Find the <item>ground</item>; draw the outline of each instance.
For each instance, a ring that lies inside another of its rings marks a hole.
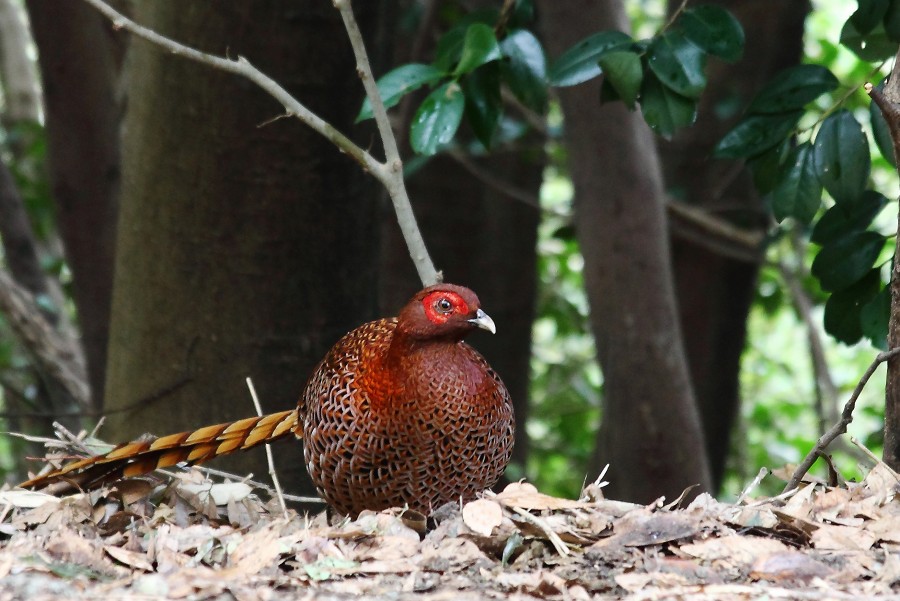
[[[355,519],[283,512],[277,500],[243,482],[213,482],[195,469],[169,478],[155,477],[125,480],[102,490],[60,498],[13,488],[0,492],[0,601],[19,599],[234,599],[242,601],[356,598],[403,600],[535,599],[588,600],[900,599],[900,477],[883,464],[876,465],[863,482],[834,487],[810,483],[783,497],[723,504],[704,493],[682,508],[679,503],[639,505],[603,499],[600,486],[589,486],[579,501],[543,496],[529,484],[518,483],[463,506],[444,506],[431,518],[398,510],[363,514]]]

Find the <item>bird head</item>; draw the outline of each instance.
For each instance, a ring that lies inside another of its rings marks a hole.
[[[410,336],[421,339],[442,339],[461,340],[474,329],[481,328],[495,334],[496,330],[493,320],[481,309],[478,297],[468,288],[451,284],[438,284],[424,289],[417,293],[401,311],[398,317],[398,330]]]

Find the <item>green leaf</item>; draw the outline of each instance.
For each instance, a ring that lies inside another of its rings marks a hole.
[[[863,231],[850,234],[824,246],[819,252],[813,262],[811,270],[812,274],[818,278],[823,289],[834,292],[848,288],[861,279],[869,272],[884,246],[885,238],[880,234],[870,231]]]
[[[804,111],[793,112],[774,115],[752,115],[743,119],[721,139],[714,149],[714,156],[721,158],[749,158],[763,153],[785,140],[792,132]]]
[[[779,222],[788,217],[792,217],[802,224],[807,224],[811,222],[821,204],[821,196],[822,186],[818,180],[814,165],[812,146],[807,142],[792,149],[788,157],[785,167],[782,171],[779,183],[772,192],[772,207],[775,218]]]
[[[873,62],[888,59],[896,54],[898,47],[896,38],[891,39],[883,25],[879,25],[865,35],[859,33],[850,19],[844,25],[840,34],[840,42],[858,56],[862,61]]]
[[[640,104],[644,119],[647,123],[656,133],[665,137],[671,136],[677,129],[693,124],[697,115],[697,104],[696,100],[682,96],[662,84],[652,72],[648,71],[643,79]]]
[[[474,132],[485,148],[490,149],[492,140],[498,124],[502,109],[499,69],[496,64],[488,64],[469,74],[464,80],[462,85],[465,96],[465,113]]]
[[[887,124],[881,111],[874,102],[869,102],[869,109],[870,121],[874,140],[879,151],[892,167],[896,168],[896,160],[894,152],[893,143],[888,124]]]
[[[850,20],[857,32],[864,35],[868,33],[878,25],[882,21],[886,14],[890,4],[889,0],[858,0],[858,9],[851,15]]]
[[[606,80],[615,91],[617,95],[626,105],[629,109],[633,109],[643,81],[643,71],[640,58],[636,53],[628,51],[612,51],[601,55],[598,61]]]
[[[721,58],[729,62],[734,62],[741,58],[744,45],[744,32],[738,20],[728,11],[718,6],[712,5],[702,5],[686,10],[676,22],[684,31],[687,38],[697,46],[707,53]]]
[[[445,73],[429,65],[413,63],[401,66],[387,73],[376,82],[385,108],[389,108],[398,104],[402,96],[415,90],[426,84],[431,84],[440,80]],[[356,119],[357,123],[373,117],[370,101],[366,98]]]
[[[869,271],[854,285],[844,290],[833,293],[825,304],[824,322],[825,330],[838,340],[847,344],[854,344],[864,335],[861,317],[863,307],[877,297],[881,285],[879,271],[874,269]]]
[[[453,73],[454,76],[459,76],[470,72],[484,64],[501,58],[502,54],[496,37],[492,28],[482,23],[476,23],[469,26],[466,32],[460,59]]]
[[[810,238],[812,242],[822,245],[828,244],[844,236],[854,232],[865,230],[888,202],[885,196],[875,191],[867,190],[854,202],[836,204],[827,210],[815,225]]]
[[[780,113],[802,108],[822,94],[835,90],[839,84],[837,78],[826,68],[819,65],[804,64],[785,69],[779,72],[756,96],[748,109],[748,113]]]
[[[823,121],[815,140],[815,164],[821,182],[836,202],[853,202],[867,186],[871,163],[868,142],[860,124],[848,110],[841,110],[831,115]]]
[[[433,66],[438,69],[444,71],[449,71],[460,59],[467,30],[467,27],[458,26],[449,30],[441,36],[436,46]]]
[[[889,0],[889,6],[883,20],[883,26],[887,39],[894,42],[900,42],[900,0]]]
[[[461,121],[465,105],[465,98],[458,84],[454,82],[449,82],[433,90],[421,104],[414,117],[410,134],[411,146],[415,152],[426,155],[434,155],[440,147],[450,142],[458,129]]]
[[[598,76],[601,72],[598,62],[599,57],[607,51],[626,49],[634,42],[630,36],[618,31],[603,31],[592,35],[576,44],[564,52],[552,65],[549,71],[549,78],[551,85],[558,87],[572,86],[589,80]]]
[[[680,95],[690,98],[698,98],[706,85],[706,77],[704,71],[706,55],[703,51],[688,40],[683,33],[676,31],[670,31],[654,39],[648,50],[648,65],[662,83]]]
[[[791,148],[788,139],[759,155],[747,159],[747,164],[752,171],[754,184],[758,192],[763,195],[770,193],[780,181],[781,171]]]
[[[862,331],[863,335],[870,339],[873,345],[886,351],[889,322],[891,300],[890,287],[885,285],[875,297],[863,305],[860,316]]]
[[[543,49],[537,38],[530,32],[526,30],[517,30],[510,33],[500,44],[501,51],[509,60],[501,62],[501,73],[509,88],[518,99],[530,108],[542,114],[546,111],[547,93],[547,85],[546,61]]]

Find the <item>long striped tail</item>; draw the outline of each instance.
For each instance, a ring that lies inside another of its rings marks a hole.
[[[299,411],[295,409],[201,428],[196,430],[169,435],[151,441],[122,443],[106,454],[87,458],[68,464],[56,471],[35,477],[19,485],[25,488],[42,488],[53,485],[53,492],[57,494],[72,490],[90,490],[124,477],[136,476],[181,463],[191,465],[204,463],[216,457],[251,448],[286,437],[297,429]]]

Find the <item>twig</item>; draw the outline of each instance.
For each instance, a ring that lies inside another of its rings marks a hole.
[[[568,556],[571,552],[566,544],[546,521],[534,515],[522,508],[513,506],[511,509],[525,520],[538,528],[545,534],[560,556]]]
[[[769,468],[762,467],[754,478],[743,490],[738,498],[735,502],[735,505],[740,505],[752,490],[756,488],[761,482],[770,472]]]
[[[900,354],[900,346],[878,354],[863,375],[843,409],[840,420],[821,436],[813,448],[795,470],[783,493],[798,487],[801,480],[811,467],[819,455],[835,438],[846,432],[848,425],[852,422],[854,409],[859,396],[870,378],[880,364]]]
[[[264,444],[266,454],[270,477],[275,488],[280,505],[285,518],[289,518],[283,493],[275,466],[270,444]],[[263,412],[256,391],[251,378],[247,376],[246,381],[258,417],[263,417]]]
[[[387,190],[393,203],[398,222],[421,281],[427,286],[437,283],[438,276],[417,226],[403,178],[403,165],[392,129],[371,69],[361,32],[355,19],[350,0],[333,0],[333,4],[340,12],[357,61],[357,72],[363,84],[372,107],[372,112],[384,146],[386,163],[378,165],[378,172],[374,173]]]
[[[682,202],[670,199],[666,204],[671,226],[675,233],[719,255],[751,263],[761,263],[764,255],[765,233],[761,231],[749,231],[734,226],[723,219],[716,217],[705,211],[688,205]]]
[[[126,30],[139,37],[165,49],[174,54],[249,79],[283,105],[288,114],[295,117],[334,144],[375,177],[387,190],[394,204],[395,212],[413,261],[423,283],[427,285],[437,282],[437,274],[417,227],[403,180],[402,163],[397,152],[395,140],[387,123],[386,113],[377,91],[365,53],[361,35],[348,0],[335,0],[334,4],[340,11],[356,54],[359,72],[367,91],[385,148],[386,162],[382,163],[292,96],[274,80],[264,74],[243,57],[233,60],[205,53],[165,37],[132,21],[101,0],[84,0],[112,21],[114,27]]]

